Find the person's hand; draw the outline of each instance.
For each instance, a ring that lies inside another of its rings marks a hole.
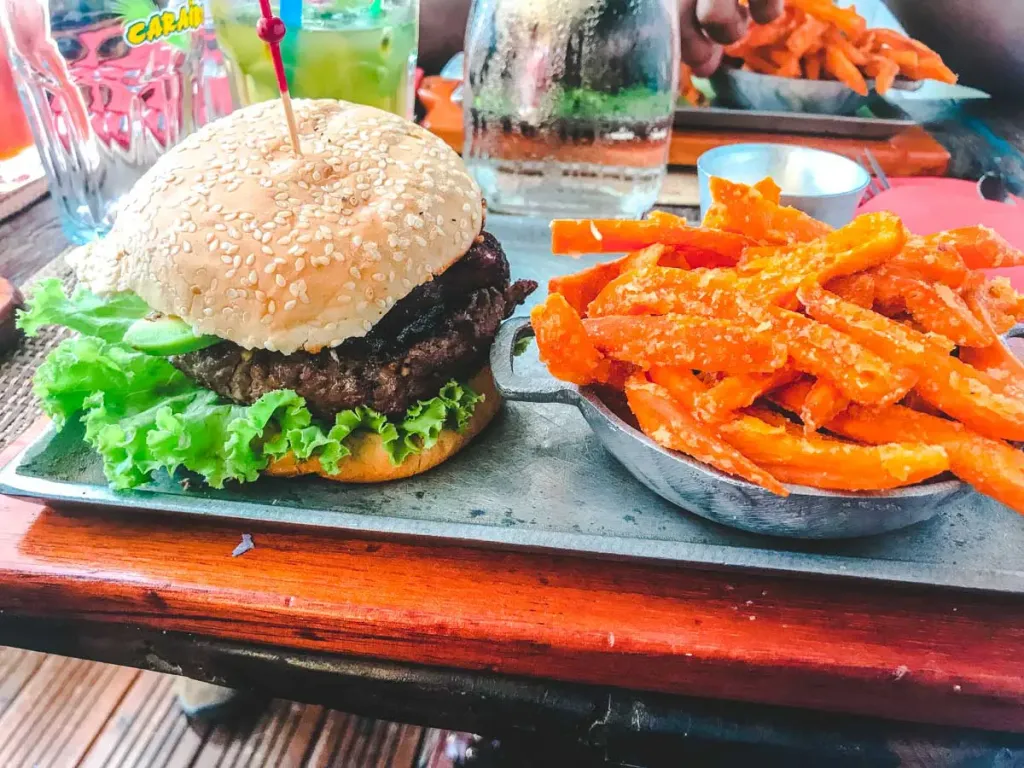
[[[757,23],[768,23],[783,13],[784,0],[749,0],[749,6],[741,5],[739,0],[680,0],[680,40],[682,61],[690,66],[697,76],[708,76],[717,69],[722,57],[722,46],[735,42],[743,36],[751,19]]]

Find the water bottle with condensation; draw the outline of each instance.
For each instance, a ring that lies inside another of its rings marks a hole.
[[[475,0],[466,34],[464,88],[465,161],[493,211],[554,217],[638,217],[653,206],[666,171],[677,94],[679,63],[678,14],[675,0]]]

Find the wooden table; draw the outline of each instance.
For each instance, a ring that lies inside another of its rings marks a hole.
[[[684,569],[664,565],[589,561],[574,557],[504,552],[214,521],[185,523],[172,516],[47,509],[39,504],[0,498],[0,643],[155,669],[393,719],[488,732],[507,727],[560,732],[607,753],[643,754],[637,734],[675,739],[674,744],[760,742],[797,750],[813,747],[841,766],[853,743],[864,754],[890,755],[893,742],[969,743],[991,755],[1004,748],[1023,759],[1024,709],[1024,599]],[[5,252],[54,257],[54,208],[49,201],[0,226]],[[257,548],[238,558],[230,556],[242,533],[252,533]],[[21,261],[1,267],[20,278],[32,270]],[[7,457],[30,439],[29,433],[9,449]]]

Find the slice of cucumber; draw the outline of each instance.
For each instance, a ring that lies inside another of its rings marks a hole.
[[[166,356],[183,354],[205,348],[221,341],[218,337],[209,335],[196,336],[190,326],[179,318],[167,316],[157,316],[153,318],[145,318],[135,321],[125,333],[124,342],[137,350],[156,356]]]

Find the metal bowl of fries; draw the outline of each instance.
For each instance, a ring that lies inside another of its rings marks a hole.
[[[726,106],[748,110],[798,112],[834,115],[852,115],[862,108],[870,105],[873,95],[860,95],[840,81],[784,77],[731,68],[722,67],[710,78],[718,101]],[[921,87],[921,81],[896,79],[891,87],[901,90],[915,90]],[[869,89],[874,89],[874,81],[867,78],[866,83]]]
[[[777,76],[726,67],[722,67],[711,78],[718,102],[730,107],[761,111],[803,112],[836,115],[852,115],[868,103],[868,97],[860,95],[841,82],[832,80],[815,80]]]
[[[491,355],[491,365],[499,393],[508,401],[567,404],[578,408],[600,442],[639,482],[675,505],[718,524],[762,535],[806,539],[836,539],[866,537],[896,530],[933,518],[971,490],[969,486],[956,480],[937,480],[887,492],[845,493],[788,484],[789,496],[784,498],[676,452],[666,450],[618,416],[591,387],[580,388],[546,375],[523,376],[513,369],[513,351],[518,341],[533,334],[529,318],[518,317],[508,320],[499,331]]]
[[[1024,364],[1001,339],[1024,321],[1024,299],[1006,279],[991,279],[984,270],[1024,264],[1024,254],[986,226],[969,226],[925,236],[909,236],[903,222],[891,212],[868,212],[837,229],[780,202],[780,186],[767,178],[748,185],[715,176],[708,184],[713,201],[700,228],[662,211],[644,220],[564,219],[551,222],[552,254],[626,254],[550,280],[546,298],[531,310],[531,319],[512,322],[500,332],[491,359],[499,391],[509,399],[566,403],[578,407],[600,441],[645,485],[681,506],[714,521],[753,532],[805,538],[843,538],[886,532],[933,516],[970,487],[1024,514],[1024,387]],[[520,376],[528,364],[512,369],[511,354],[517,338],[532,331],[538,356],[551,376]]]

